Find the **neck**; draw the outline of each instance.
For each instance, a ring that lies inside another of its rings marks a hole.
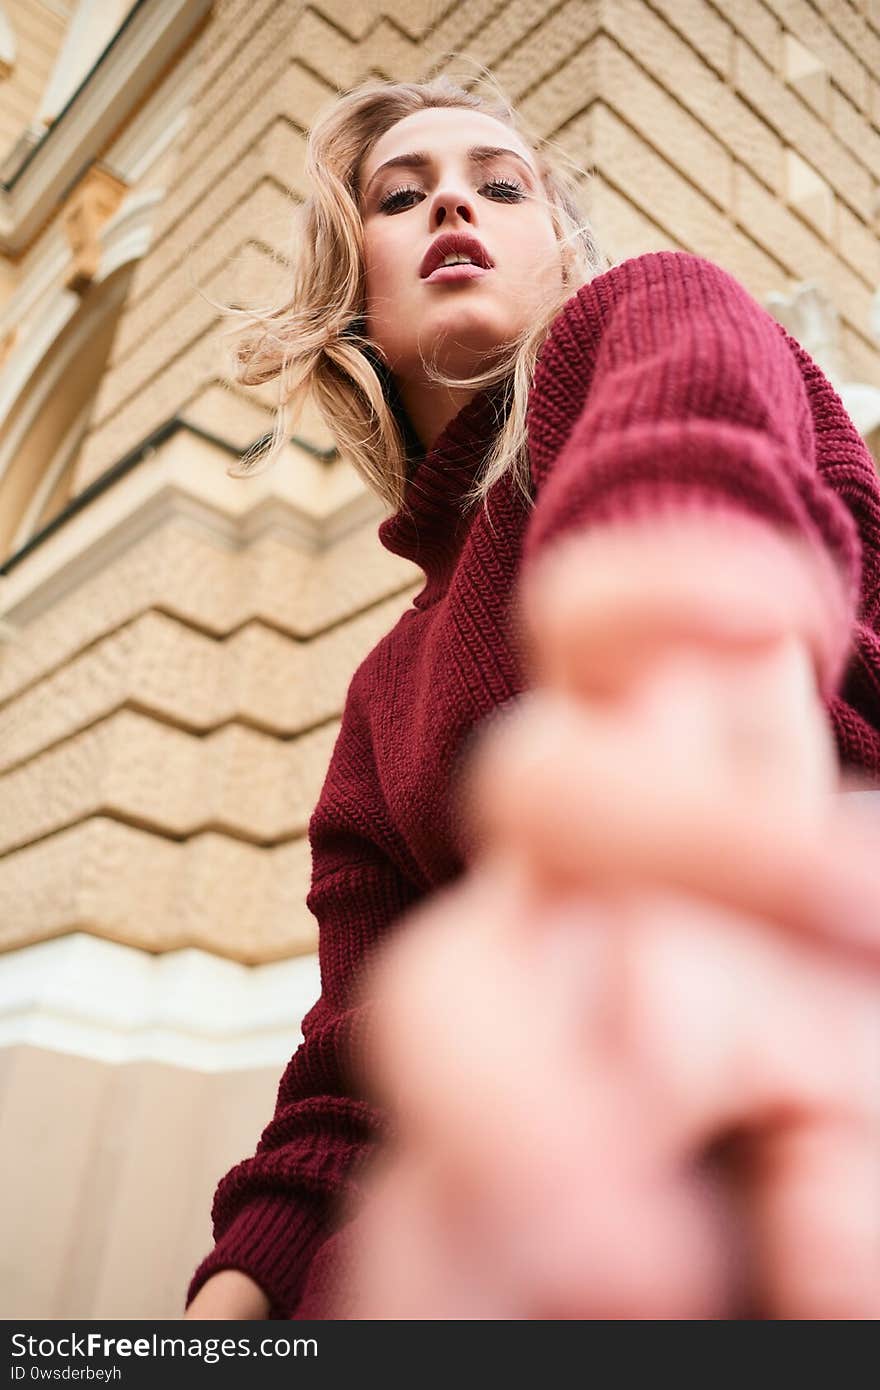
[[[398,386],[399,396],[414,430],[426,452],[430,450],[446,426],[477,393],[474,387],[451,388],[431,383],[416,384],[401,382]]]

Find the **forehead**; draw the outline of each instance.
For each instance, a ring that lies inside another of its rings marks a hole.
[[[504,123],[485,113],[459,108],[433,108],[413,113],[397,122],[384,133],[361,162],[359,183],[362,190],[376,170],[386,159],[420,148],[437,155],[448,153],[463,153],[471,145],[481,144],[502,146],[516,151],[534,168],[534,157],[517,132]]]

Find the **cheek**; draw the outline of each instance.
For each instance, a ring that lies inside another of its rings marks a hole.
[[[367,243],[364,254],[364,287],[367,304],[375,301],[377,294],[381,289],[384,276],[384,259],[381,248],[372,247]]]
[[[387,293],[390,286],[398,286],[403,282],[408,258],[407,248],[397,243],[400,239],[387,234],[382,237],[366,237],[364,245],[365,282],[367,294]]]
[[[487,228],[487,238],[497,247],[498,256],[513,275],[524,279],[536,273],[543,274],[561,264],[561,247],[552,225],[541,209],[520,210],[521,216],[497,222],[491,229]]]
[[[531,243],[534,249],[531,259],[532,267],[536,273],[546,275],[557,272],[561,275],[562,259],[562,248],[552,228],[542,220],[540,226],[535,228],[533,238]]]
[[[540,284],[542,293],[557,292],[564,288],[566,271],[564,248],[553,233],[552,240],[546,244],[535,273],[536,283]]]

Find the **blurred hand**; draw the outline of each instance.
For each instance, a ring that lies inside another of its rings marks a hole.
[[[722,897],[787,924],[859,940],[880,951],[874,865],[869,854],[847,852],[854,839],[871,833],[873,822],[845,818],[837,791],[869,784],[850,772],[842,780],[823,695],[850,650],[841,583],[822,554],[747,518],[675,515],[602,528],[561,541],[532,569],[519,597],[534,690],[487,722],[461,792],[461,813],[475,845],[505,843],[549,883],[661,882]],[[815,859],[809,848],[815,839],[832,851]]]
[[[772,932],[742,913],[670,892],[622,896],[615,904],[572,895],[537,912],[514,867],[498,860],[412,916],[375,993],[377,1028],[372,1074],[378,1100],[395,1115],[396,1145],[379,1157],[366,1181],[367,1199],[354,1225],[354,1279],[342,1292],[342,1316],[371,1319],[708,1318],[868,1318],[880,1315],[877,1061],[880,1054],[878,985],[854,964],[831,963],[823,949]]]
[[[221,1319],[228,1320],[259,1320],[267,1317],[270,1309],[270,1300],[259,1285],[248,1275],[236,1269],[227,1269],[220,1271],[207,1280],[195,1296],[184,1314],[184,1319],[207,1320]]]
[[[875,822],[840,803],[834,750],[819,692],[843,649],[833,627],[844,609],[833,578],[819,573],[795,545],[693,521],[650,530],[620,528],[559,546],[523,594],[537,688],[489,723],[473,759],[461,803],[479,853],[466,879],[407,916],[371,983],[379,1032],[369,1078],[397,1121],[398,1145],[376,1164],[369,1202],[357,1220],[358,1258],[348,1296],[358,1317],[691,1317],[734,1316],[745,1295],[772,1317],[869,1317],[878,1313],[877,1086],[878,950]]]

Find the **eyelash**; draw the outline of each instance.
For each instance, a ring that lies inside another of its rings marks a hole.
[[[500,177],[488,181],[482,186],[500,188],[520,195],[515,199],[504,199],[501,201],[520,201],[525,194],[524,186],[517,180]],[[379,205],[379,210],[385,212],[393,209],[399,199],[407,194],[420,193],[420,189],[409,186],[402,186],[391,191],[384,196]]]

